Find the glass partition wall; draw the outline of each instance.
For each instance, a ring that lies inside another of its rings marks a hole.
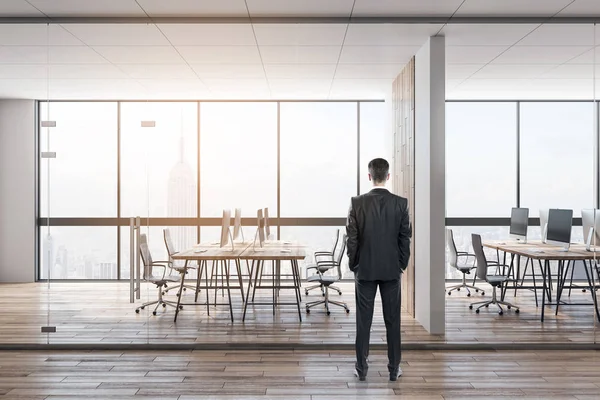
[[[131,266],[137,268],[136,252],[138,233],[146,242],[153,261],[169,260],[162,230],[169,227],[175,249],[181,251],[196,244],[219,241],[222,209],[242,208],[243,232],[246,241],[252,241],[256,229],[254,220],[258,208],[269,207],[272,238],[303,242],[308,246],[307,259],[300,263],[302,279],[306,276],[305,266],[314,262],[312,254],[317,250],[330,250],[338,229],[343,231],[350,198],[365,190],[368,157],[390,157],[390,149],[382,138],[390,134],[381,116],[387,115],[384,101],[168,101],[39,101],[39,149],[55,152],[56,157],[39,164],[39,280],[48,281],[48,320],[44,325],[57,330],[43,335],[47,343],[136,343],[169,342],[211,341],[206,331],[202,335],[184,319],[173,333],[173,307],[152,305],[141,309],[142,304],[156,300],[160,293],[155,285],[143,282],[130,304]],[[183,316],[193,313],[225,324],[229,316],[224,307],[209,314],[204,306],[184,308]],[[160,288],[165,299],[177,302],[178,283],[167,283],[167,288]],[[130,219],[140,216],[140,226],[134,230],[134,248],[131,239]],[[220,301],[226,293],[210,293],[211,301]],[[185,278],[193,285],[197,270],[191,270]],[[345,256],[343,262],[343,278],[350,278]],[[56,123],[52,128],[42,127],[49,118]],[[144,258],[140,262],[140,276],[144,276]],[[160,275],[164,271],[155,266],[152,273]],[[289,267],[283,266],[283,275],[290,273]],[[247,273],[248,266],[242,264],[242,274]],[[183,293],[188,302],[195,296]]]

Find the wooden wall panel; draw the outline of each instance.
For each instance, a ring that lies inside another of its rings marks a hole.
[[[415,102],[414,78],[415,74],[415,58],[413,57],[393,82],[392,95],[392,101],[394,120],[394,156],[393,187],[396,194],[408,199],[410,218],[414,231],[415,227],[414,220],[414,160]],[[411,240],[411,258],[402,279],[402,303],[408,313],[413,316],[415,312],[415,299],[414,240]]]

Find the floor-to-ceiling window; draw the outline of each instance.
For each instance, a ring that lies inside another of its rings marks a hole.
[[[331,248],[337,228],[343,229],[350,197],[368,189],[367,164],[371,157],[391,158],[390,125],[385,123],[388,111],[383,101],[344,101],[178,102],[132,101],[110,102],[56,102],[40,102],[40,120],[56,120],[56,128],[39,130],[40,148],[55,150],[57,157],[40,163],[40,244],[45,251],[40,251],[40,279],[128,279],[130,275],[129,218],[139,216],[155,259],[166,259],[162,228],[169,227],[177,250],[187,248],[198,242],[218,240],[219,228],[216,221],[224,209],[242,208],[243,218],[255,218],[257,209],[269,207],[275,236],[306,242],[309,246],[307,263],[312,261],[312,250]],[[253,238],[255,227],[244,225],[245,238]]]
[[[539,209],[550,208],[562,208],[573,209],[574,217],[579,217],[581,209],[595,207],[594,178],[595,160],[594,103],[581,101],[560,102],[556,101],[458,101],[446,103],[446,208],[447,226],[453,229],[457,247],[462,250],[471,250],[471,233],[479,233],[489,240],[507,238],[511,207],[526,207],[530,209],[530,238],[540,238]],[[579,220],[575,220],[572,235],[574,241],[582,241],[583,237]],[[459,272],[447,265],[446,278],[460,278]]]

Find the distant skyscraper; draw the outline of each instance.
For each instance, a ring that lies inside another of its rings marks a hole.
[[[168,187],[167,217],[191,217],[196,215],[197,199],[197,186],[193,171],[185,159],[185,147],[183,135],[183,117],[181,123],[181,135],[179,141],[179,160],[170,171]],[[174,243],[178,250],[182,250],[190,247],[195,244],[195,235],[193,227],[173,227],[171,232]]]
[[[68,251],[64,245],[58,247],[55,266],[52,275],[53,279],[66,279],[71,278],[67,275],[69,275]]]

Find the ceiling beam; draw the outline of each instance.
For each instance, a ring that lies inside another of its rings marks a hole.
[[[248,17],[110,17],[58,17],[0,17],[0,24],[113,24],[117,23],[130,24],[167,23],[190,24],[245,24],[251,22],[257,24],[345,24],[349,22],[357,24],[491,24],[539,24],[543,23],[560,24],[591,24],[600,22],[600,16],[572,17],[555,17],[539,16],[517,17],[461,17],[435,16],[389,17],[353,17],[349,19],[345,17],[252,17],[251,21]]]

